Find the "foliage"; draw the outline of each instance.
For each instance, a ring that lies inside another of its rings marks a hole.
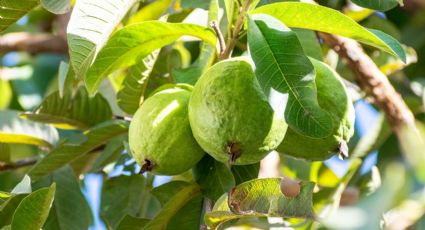
[[[279,0],[74,0],[2,0],[0,4],[0,143],[0,229],[87,229],[94,226],[103,229],[227,229],[235,226],[244,229],[266,229],[285,227],[298,229],[423,229],[425,222],[425,124],[425,4],[411,0],[349,0],[306,2]],[[359,74],[347,60],[350,54],[338,56],[339,47],[330,47],[322,37],[326,33],[349,38],[363,44],[363,51],[386,76],[415,116],[415,124],[395,128],[386,111],[371,105],[374,99],[357,78]],[[101,185],[94,198],[91,191],[97,187],[89,178],[95,175]],[[369,109],[378,114],[373,120],[365,114]],[[175,95],[184,90],[184,99]],[[58,41],[62,49],[54,49]],[[273,128],[275,123],[282,129]]]

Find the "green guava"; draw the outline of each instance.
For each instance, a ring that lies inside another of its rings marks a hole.
[[[323,138],[312,138],[304,136],[289,128],[282,142],[277,149],[277,151],[286,154],[296,157],[311,160],[324,160],[337,153],[344,157],[348,155],[348,150],[347,143],[354,132],[354,120],[355,116],[354,111],[353,104],[339,75],[327,65],[317,60],[311,59],[316,71],[316,83],[318,94],[318,99],[319,105],[331,115],[333,123],[333,130],[330,136]]]
[[[287,127],[282,118],[274,114],[273,110],[262,91],[259,84],[249,63],[241,59],[231,59],[217,63],[213,66],[202,75],[194,87],[192,95],[189,103],[189,119],[193,134],[198,143],[206,152],[219,161],[237,165],[252,164],[258,162],[268,153],[276,148],[281,142],[285,134]]]
[[[166,87],[162,90],[155,93],[146,100],[136,112],[131,122],[129,130],[129,142],[130,150],[137,163],[142,166],[142,171],[149,171],[154,174],[169,175],[174,175],[182,173],[193,167],[203,156],[204,152],[193,137],[189,123],[188,116],[188,103],[191,93],[191,86],[184,86]]]

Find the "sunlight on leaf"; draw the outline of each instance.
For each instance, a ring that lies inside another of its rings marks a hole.
[[[276,3],[263,6],[254,10],[253,13],[264,13],[275,17],[280,20],[286,25],[290,27],[309,29],[343,36],[354,39],[358,41],[375,47],[383,50],[398,57],[405,62],[406,58],[405,54],[400,44],[396,40],[382,32],[378,32],[374,30],[368,30],[355,22],[355,21],[336,10],[322,6],[307,3],[297,2],[284,2],[280,3]]]

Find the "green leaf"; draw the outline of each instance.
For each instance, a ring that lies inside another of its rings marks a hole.
[[[199,77],[207,70],[207,68],[211,66],[214,61],[216,57],[216,47],[206,42],[202,42],[200,49],[200,53],[198,58],[196,60],[192,65],[186,68],[182,69],[174,69],[172,73],[174,78],[177,83],[185,83],[194,85]],[[213,21],[219,22],[218,13],[219,5],[217,0],[211,0],[210,3],[208,13],[208,25]]]
[[[395,7],[400,4],[401,5],[403,5],[403,0],[352,0],[352,2],[362,7],[363,7],[380,11],[387,11]]]
[[[120,1],[110,0],[78,0],[75,5],[68,25],[67,32],[68,44],[70,52],[70,61],[75,71],[76,75],[80,78],[85,75],[95,56],[105,43],[110,35],[129,9],[137,0],[124,0]]]
[[[301,191],[299,195],[293,198],[287,197],[284,196],[281,191],[281,178],[270,178],[268,179],[258,179],[246,182],[239,185],[231,191],[229,198],[229,206],[232,212],[239,214],[250,213],[254,212],[260,215],[287,217],[298,217],[311,218],[314,216],[312,206],[312,194],[315,183],[302,181],[301,184]]]
[[[199,228],[200,216],[202,209],[202,198],[200,194],[200,187],[196,184],[188,184],[175,194],[163,205],[161,210],[144,228],[145,230],[168,229],[173,229],[177,226],[182,229],[195,229]]]
[[[89,70],[85,79],[86,86],[90,94],[94,94],[101,82],[108,74],[121,67],[125,67],[133,65],[138,58],[143,58],[153,51],[166,45],[171,43],[184,35],[188,35],[197,37],[215,45],[216,39],[214,32],[211,29],[196,25],[181,23],[169,23],[157,21],[148,21],[127,26],[114,33],[99,53],[95,61]]]
[[[35,122],[25,120],[19,118],[19,112],[11,110],[4,110],[0,112],[0,142],[7,143],[12,143],[29,144],[41,146],[50,147],[56,143],[58,139],[58,135],[57,130],[53,127],[49,125],[40,124]]]
[[[314,216],[312,205],[312,199],[314,183],[305,181],[301,182],[301,190],[299,195],[293,198],[285,197],[281,191],[281,178],[269,178],[265,179],[257,179],[243,183],[235,187],[230,193],[229,197],[226,195],[222,196],[216,203],[212,212],[205,214],[205,221],[208,226],[213,229],[225,222],[231,220],[246,217],[259,217],[263,216],[274,217],[292,217],[313,218]]]
[[[49,184],[53,182],[56,183],[55,201],[54,202],[52,208],[44,226],[43,229],[62,230],[88,229],[91,221],[91,211],[81,191],[78,179],[76,177],[70,167],[64,167],[48,176],[46,181]]]
[[[71,10],[71,1],[69,0],[41,0],[41,3],[44,8],[51,12],[55,14],[63,14]]]
[[[17,194],[13,195],[13,193],[5,202],[0,205],[0,227],[7,225],[10,225],[13,217],[13,215],[16,209],[21,202],[28,194]]]
[[[398,57],[405,62],[406,58],[405,54],[400,44],[391,37],[383,33],[381,34],[375,34],[376,31],[368,30],[340,12],[323,6],[313,4],[298,2],[283,2],[266,5],[258,8],[253,11],[253,13],[261,13],[268,14],[275,17],[280,20],[289,27],[303,28],[344,36],[375,47],[394,55]]]
[[[18,1],[14,0],[4,0],[0,2],[0,19],[1,17],[0,26],[0,32],[4,30],[17,21],[23,16],[39,4],[39,0],[22,0]]]
[[[81,156],[94,150],[110,141],[111,139],[128,131],[128,122],[120,120],[114,120],[112,121],[107,121],[100,124],[85,132],[84,135],[75,135],[67,139],[59,145],[41,160],[30,170],[29,174],[32,179],[36,180],[41,177],[48,174],[53,171],[60,168],[70,162]]]
[[[125,78],[121,88],[117,94],[117,102],[121,109],[125,112],[129,114],[134,114],[144,100],[144,96],[148,85],[150,75],[152,71],[154,65],[157,59],[159,52],[154,52],[145,58],[144,58],[139,61],[129,69],[127,76]]]
[[[256,15],[255,19],[248,18],[248,42],[252,58],[256,66],[255,72],[261,86],[267,95],[273,93],[273,89],[281,93],[288,93],[288,98],[284,114],[286,121],[291,128],[304,135],[318,138],[328,136],[332,130],[332,122],[331,118],[327,112],[320,108],[317,98],[317,92],[315,82],[315,71],[313,65],[305,54],[295,33],[286,27],[276,19],[267,15]]]
[[[185,187],[191,184],[189,182],[176,180],[177,181],[172,181],[170,182],[154,188],[151,192],[160,203],[162,206],[166,204],[173,196]]]
[[[415,171],[416,176],[421,182],[425,182],[425,167],[423,167],[423,162],[425,162],[425,156],[424,152],[425,146],[425,125],[417,120],[414,125],[404,124],[406,125],[401,126],[397,134],[398,139],[400,143],[400,146],[405,158]]]
[[[232,165],[231,170],[235,179],[236,185],[238,185],[244,182],[249,180],[256,179],[258,176],[260,168],[260,163],[255,163],[257,164],[245,165]]]
[[[95,97],[90,97],[84,87],[80,87],[75,94],[69,90],[64,92],[63,98],[60,97],[60,91],[55,92],[46,97],[44,101],[32,112],[21,114],[21,117],[35,121],[52,124],[58,128],[67,129],[85,129],[112,118],[112,112],[108,103],[104,97],[100,95],[96,95]]]
[[[205,155],[201,160],[193,169],[193,173],[195,181],[200,185],[202,193],[207,197],[214,201],[215,201],[223,194],[229,191],[233,187],[235,186],[235,180],[230,169],[224,164],[215,160],[211,156]]]
[[[105,148],[100,155],[93,164],[90,170],[90,172],[98,172],[102,170],[105,166],[111,163],[116,161],[122,154],[124,150],[124,144],[123,144],[127,139],[128,134],[124,134],[111,139],[109,142],[105,147]]]
[[[392,133],[390,127],[386,121],[384,116],[385,115],[381,114],[378,119],[361,138],[357,143],[353,150],[351,152],[351,158],[363,158],[368,154],[380,148],[389,137]]]
[[[156,0],[146,6],[145,6],[134,15],[131,17],[128,24],[132,24],[144,21],[153,20],[159,19],[167,10],[170,6],[173,1],[171,0]]]
[[[73,87],[72,82],[73,84],[74,76],[73,69],[71,68],[67,62],[61,61],[58,72],[58,88],[59,94],[61,98],[63,97],[64,93],[68,87]]]
[[[109,226],[114,228],[119,224],[121,219],[127,215],[130,215],[136,217],[143,217],[152,197],[149,192],[145,178],[139,174],[128,176],[120,176],[111,178],[105,182],[102,189],[101,206],[101,216]]]
[[[139,218],[128,215],[126,215],[120,222],[117,227],[116,230],[142,230],[145,225],[150,221],[149,219]]]
[[[9,105],[11,102],[13,96],[12,89],[10,85],[9,81],[3,80],[0,78],[0,109],[6,109]]]
[[[17,230],[37,230],[41,229],[45,221],[48,216],[54,198],[56,186],[53,184],[48,188],[40,189],[32,193],[23,199],[17,208],[14,214],[11,225],[12,229]]]
[[[307,56],[312,57],[318,60],[323,60],[322,48],[321,47],[315,32],[313,31],[308,30],[304,29],[295,28],[293,29],[292,29],[296,34],[300,43],[301,43],[302,47],[304,51]]]

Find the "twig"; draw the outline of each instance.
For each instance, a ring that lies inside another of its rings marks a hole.
[[[40,158],[38,157],[34,157],[25,159],[15,162],[1,162],[0,160],[0,171],[4,171],[16,169],[23,167],[32,165],[36,163]]]
[[[245,14],[247,11],[252,2],[252,0],[247,0],[240,11],[231,36],[228,41],[225,49],[220,56],[221,61],[230,57],[233,49],[235,45],[238,38],[239,33],[242,26],[244,22]]]
[[[319,35],[327,45],[337,52],[346,62],[348,66],[355,75],[360,87],[371,97],[374,103],[384,112],[389,123],[393,131],[397,133],[401,127],[406,124],[410,126],[414,126],[414,116],[401,97],[396,91],[387,78],[379,69],[369,56],[365,54],[361,46],[356,41],[342,37],[319,32]]]
[[[67,53],[68,49],[66,41],[62,37],[58,35],[44,34],[45,33],[37,34],[33,34],[25,32],[18,32],[16,33],[9,33],[4,35],[0,37],[0,53],[15,51],[25,51],[31,53],[39,53],[43,52],[58,53]]]
[[[212,21],[210,25],[213,29],[215,32],[219,42],[220,53],[220,57],[222,55],[226,47],[224,40],[224,38],[218,26],[216,21]]]

